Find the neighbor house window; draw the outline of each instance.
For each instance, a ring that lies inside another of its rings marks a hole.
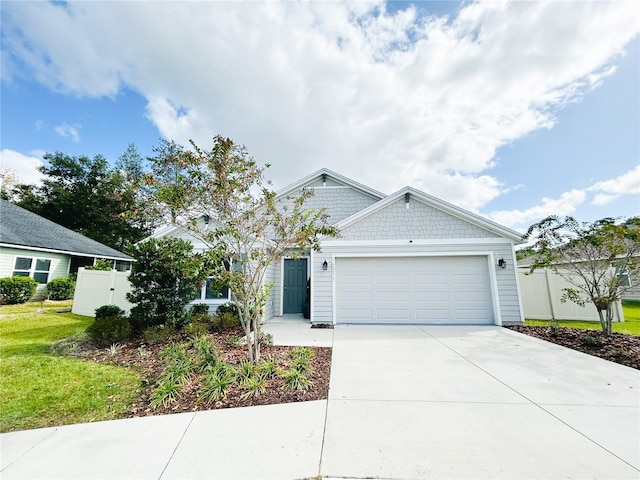
[[[14,266],[13,275],[16,276],[23,276],[32,278],[40,284],[44,284],[48,283],[49,276],[51,265],[51,260],[49,259],[25,257],[16,257]]]

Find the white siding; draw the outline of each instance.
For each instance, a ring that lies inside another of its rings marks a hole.
[[[424,239],[496,238],[496,234],[430,206],[412,198],[408,205],[403,198],[342,229],[339,236],[343,239],[355,240]]]
[[[268,320],[276,316],[276,303],[275,303],[277,287],[276,282],[276,271],[279,267],[274,263],[267,267],[265,275],[265,282],[272,285],[269,297],[267,299],[264,311],[264,321]]]
[[[5,277],[12,276],[16,257],[25,257],[51,260],[51,264],[48,281],[56,278],[68,276],[69,264],[69,256],[64,254],[44,252],[40,252],[33,250],[27,250],[12,248],[0,247],[0,277]]]

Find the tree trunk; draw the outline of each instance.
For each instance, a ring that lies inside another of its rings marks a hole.
[[[605,305],[601,304],[596,304],[603,334],[607,336],[611,334],[612,326],[612,306],[610,302],[605,308],[599,308]]]
[[[610,302],[606,311],[606,330],[604,331],[605,335],[610,335],[612,332],[613,309],[613,304],[611,303]]]

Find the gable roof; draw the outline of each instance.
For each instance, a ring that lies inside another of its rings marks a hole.
[[[4,200],[0,200],[0,245],[8,247],[21,247],[33,250],[40,249],[57,253],[62,253],[80,256],[87,256],[123,260],[133,260],[133,258],[123,253],[60,225],[36,214]]]
[[[323,168],[289,185],[276,193],[277,197],[285,196],[295,191],[320,179],[325,175],[329,178],[345,186],[351,187],[358,191],[377,199],[382,199],[386,197],[386,195],[378,191],[350,179],[326,168]]]
[[[367,208],[343,220],[336,225],[339,230],[347,227],[372,214],[381,210],[392,203],[404,197],[407,193],[420,201],[430,206],[476,226],[491,232],[499,236],[508,238],[516,243],[523,243],[522,234],[483,217],[468,211],[435,197],[425,193],[412,187],[407,186],[383,199]]]

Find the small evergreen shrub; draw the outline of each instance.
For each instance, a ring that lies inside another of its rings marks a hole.
[[[175,329],[173,327],[164,325],[156,325],[148,328],[143,331],[143,336],[146,342],[151,345],[157,344],[163,342],[167,340],[175,333]]]
[[[200,321],[193,321],[184,326],[184,331],[187,335],[192,336],[197,336],[206,335],[209,331],[209,323]]]
[[[189,310],[189,313],[190,317],[194,317],[204,315],[208,315],[209,307],[207,304],[193,304]]]
[[[95,319],[97,320],[109,317],[118,316],[124,316],[125,312],[121,308],[116,305],[105,305],[98,307],[95,311]]]
[[[217,315],[222,315],[226,313],[229,313],[235,315],[236,317],[238,316],[236,304],[233,302],[228,302],[226,303],[218,306],[218,307],[216,311]]]
[[[604,344],[604,343],[603,339],[597,336],[586,333],[581,336],[581,340],[584,346],[591,348],[601,348]]]
[[[224,312],[224,313],[213,316],[211,321],[212,325],[212,329],[215,331],[222,331],[234,329],[240,327],[241,325],[240,321],[238,316],[228,312]]]
[[[67,300],[72,299],[74,294],[75,288],[75,282],[71,278],[67,277],[62,277],[51,280],[46,286],[46,294],[50,300]]]
[[[12,277],[8,277],[0,278],[0,304],[19,304],[27,302],[36,292],[38,284],[36,281],[31,278],[22,276],[14,276]]]
[[[132,328],[127,317],[120,315],[106,317],[97,319],[87,328],[87,332],[92,341],[99,347],[108,347],[113,344],[122,342],[130,338],[132,334]]]
[[[113,262],[111,260],[103,259],[97,259],[95,263],[95,265],[85,267],[86,270],[109,271],[112,270],[113,266]]]

